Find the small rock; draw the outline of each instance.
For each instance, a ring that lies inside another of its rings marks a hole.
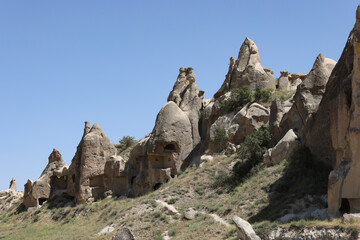
[[[105,227],[100,231],[96,234],[99,235],[100,235],[113,232],[115,229],[113,224],[109,225]]]
[[[114,236],[109,239],[111,240],[135,240],[135,239],[133,235],[129,229],[127,228],[123,228],[119,230]]]
[[[342,222],[345,223],[347,223],[358,220],[360,219],[360,213],[355,213],[347,214],[345,213],[342,218]]]
[[[187,209],[184,213],[184,217],[185,219],[190,220],[194,219],[197,215],[197,211],[196,211],[192,208]]]

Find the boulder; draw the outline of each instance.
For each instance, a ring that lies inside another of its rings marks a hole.
[[[66,191],[67,186],[67,182],[68,168],[65,164],[59,151],[55,148],[54,148],[48,159],[48,163],[46,167],[39,178],[34,183],[29,179],[24,187],[24,197],[23,202],[26,207],[39,207],[45,201],[51,197],[55,195],[59,195]]]
[[[257,236],[252,227],[251,224],[241,218],[237,216],[234,216],[233,219],[233,223],[234,221],[237,231],[237,238],[241,239],[242,240],[261,240],[260,237]]]
[[[123,228],[119,230],[114,236],[109,239],[111,240],[135,240],[135,239],[133,235],[129,229],[127,228]]]
[[[98,199],[103,197],[105,191],[104,182],[104,171],[106,162],[113,156],[116,155],[117,151],[115,147],[103,132],[98,124],[94,124],[90,130],[90,123],[85,122],[84,134],[77,148],[77,151],[73,159],[69,168],[68,195],[75,196],[77,204],[85,203],[90,198]]]
[[[277,143],[275,147],[271,149],[268,149],[264,156],[264,160],[266,164],[268,166],[279,163],[279,162],[289,160],[294,152],[295,151],[301,147],[301,143],[299,141],[297,136],[292,129],[290,129],[281,140]]]
[[[216,151],[222,150],[221,147],[226,147],[218,144],[216,139],[219,129],[224,129],[226,133],[226,137],[228,141],[236,145],[244,141],[245,137],[250,134],[254,132],[262,126],[268,123],[269,119],[270,111],[266,108],[259,104],[253,103],[252,105],[246,106],[239,111],[227,114],[220,117],[211,125],[210,130],[210,138],[209,149]]]
[[[184,214],[184,218],[187,220],[191,220],[195,219],[198,213],[193,208],[189,208],[182,214]]]

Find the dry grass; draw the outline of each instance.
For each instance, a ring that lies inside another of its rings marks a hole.
[[[227,227],[213,220],[208,214],[215,213],[230,223],[233,216],[237,215],[250,221],[258,216],[265,216],[253,222],[256,231],[265,232],[273,229],[279,223],[267,220],[266,210],[272,200],[269,196],[271,186],[284,176],[285,163],[266,168],[260,164],[250,176],[232,190],[222,187],[214,187],[215,176],[221,171],[231,174],[231,167],[238,160],[236,155],[228,156],[215,156],[213,161],[202,168],[191,168],[182,173],[175,179],[164,185],[156,191],[134,199],[120,199],[114,198],[101,200],[90,205],[83,205],[72,207],[51,208],[51,202],[47,203],[39,210],[16,213],[16,207],[19,203],[14,205],[6,214],[0,215],[0,239],[109,239],[115,232],[98,236],[97,234],[101,229],[110,224],[115,224],[116,230],[125,227],[129,228],[138,239],[162,239],[161,235],[167,230],[172,239],[237,239],[234,225]],[[193,220],[189,221],[177,215],[168,216],[154,200],[161,200],[173,204],[181,213],[191,206],[201,213]],[[301,220],[280,226],[288,227],[297,225],[301,227],[314,226],[334,227],[339,226],[347,228],[360,226],[357,221],[350,224],[343,224],[338,220],[322,221]],[[286,206],[280,202],[277,211],[282,211]]]

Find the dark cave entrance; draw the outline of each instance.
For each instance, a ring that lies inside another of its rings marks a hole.
[[[339,212],[342,214],[346,213],[350,213],[350,204],[348,199],[344,198],[341,201],[341,205],[339,209]]]

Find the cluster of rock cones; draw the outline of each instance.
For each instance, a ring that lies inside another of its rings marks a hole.
[[[339,209],[346,207],[348,212],[360,212],[360,59],[360,7],[357,8],[355,27],[351,32],[338,63],[319,54],[309,74],[281,72],[280,78],[274,79],[272,70],[262,67],[257,46],[247,37],[240,49],[237,60],[230,58],[229,69],[224,82],[212,99],[203,99],[204,91],[198,89],[192,68],[180,68],[177,79],[167,101],[158,114],[153,130],[149,136],[139,141],[131,152],[128,158],[118,157],[116,148],[96,123],[91,127],[89,123],[85,122],[84,132],[70,166],[66,166],[59,151],[54,149],[48,159],[48,164],[37,181],[28,180],[25,185],[23,202],[26,207],[39,207],[45,201],[54,196],[64,194],[74,197],[77,205],[113,195],[120,195],[135,197],[157,189],[162,184],[176,177],[180,171],[194,164],[200,166],[205,151],[218,151],[223,150],[235,152],[246,136],[254,132],[264,125],[268,125],[272,136],[272,147],[264,155],[265,162],[269,165],[288,159],[293,151],[303,145],[307,146],[315,156],[317,161],[321,161],[334,168],[329,177],[328,200],[328,212],[332,215],[339,215]],[[285,101],[274,100],[269,108],[253,101],[242,108],[227,113],[222,106],[231,99],[231,90],[247,86],[254,92],[255,89],[277,91],[295,90],[294,96]],[[216,132],[220,127],[226,131],[227,146],[216,145]],[[10,190],[2,191],[0,197],[10,191],[17,192],[12,183]]]

